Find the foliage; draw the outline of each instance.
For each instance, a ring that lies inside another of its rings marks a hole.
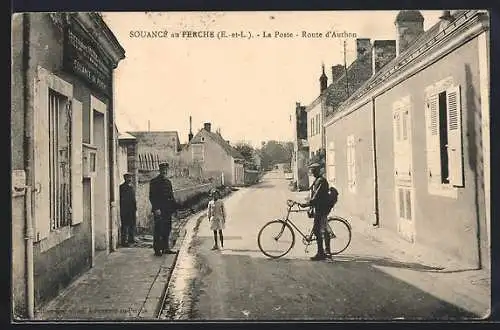
[[[250,145],[246,143],[237,143],[234,148],[239,152],[240,152],[243,157],[245,161],[245,168],[253,170],[258,168],[257,167],[254,157],[255,149]]]
[[[262,159],[262,168],[270,168],[274,165],[282,163],[290,163],[291,161],[293,150],[293,142],[280,142],[272,140],[263,144],[260,150],[261,155]]]

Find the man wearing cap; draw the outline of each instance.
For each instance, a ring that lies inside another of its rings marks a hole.
[[[314,218],[313,231],[317,239],[317,254],[310,259],[312,260],[325,260],[330,253],[330,236],[326,233],[327,217],[329,212],[328,203],[328,190],[329,188],[327,180],[321,175],[321,165],[317,163],[313,163],[309,167],[315,179],[311,187],[311,197],[308,203],[299,204],[303,207],[313,206]],[[323,245],[323,239],[324,237],[325,247]]]
[[[122,246],[127,246],[135,242],[134,238],[136,222],[136,209],[137,211],[135,192],[132,183],[132,179],[133,177],[131,173],[126,173],[122,176],[124,177],[124,182],[120,186],[120,205],[121,231],[121,238]]]
[[[152,207],[152,211],[154,215],[154,228],[153,247],[156,255],[161,257],[162,253],[171,254],[176,252],[169,250],[169,238],[172,224],[171,221],[172,215],[175,211],[176,207],[176,203],[173,195],[173,191],[171,182],[167,176],[169,164],[167,163],[160,163],[159,166],[160,174],[150,181],[150,186],[149,197]]]

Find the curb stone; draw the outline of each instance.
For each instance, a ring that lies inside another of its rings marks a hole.
[[[204,210],[194,214],[187,218],[187,219],[180,230],[173,249],[177,251],[170,263],[167,257],[160,270],[162,274],[161,276],[157,276],[153,285],[155,288],[155,293],[159,292],[161,287],[161,294],[157,295],[153,294],[151,298],[148,296],[145,306],[147,305],[152,307],[153,313],[148,314],[149,319],[150,318],[158,319],[161,314],[163,306],[168,290],[168,286],[181,252],[182,247],[187,235],[188,231],[186,228],[193,220],[197,222],[206,215],[206,211]],[[161,282],[158,284],[155,282]],[[152,300],[148,302],[148,299]]]

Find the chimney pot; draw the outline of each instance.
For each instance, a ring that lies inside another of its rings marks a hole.
[[[204,123],[204,129],[209,132],[211,131],[211,123],[207,122],[208,123]]]
[[[398,56],[411,45],[413,41],[419,37],[424,31],[423,26],[424,19],[420,11],[416,10],[403,10],[398,13],[395,22],[396,30],[397,34],[396,43],[396,55]]]

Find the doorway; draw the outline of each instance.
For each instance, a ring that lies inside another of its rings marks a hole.
[[[93,198],[93,210],[94,224],[93,228],[94,236],[94,248],[96,253],[103,251],[109,252],[109,244],[110,240],[109,235],[109,200],[108,177],[107,154],[106,113],[106,107],[103,103],[92,97],[91,107],[92,111],[92,142],[96,149],[95,164],[95,173],[92,184]]]

